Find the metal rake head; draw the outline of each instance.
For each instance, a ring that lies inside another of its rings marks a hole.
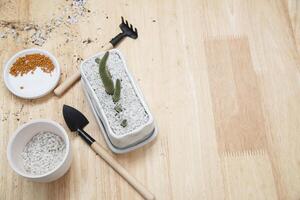
[[[123,16],[122,18],[121,16],[122,22],[119,27],[120,27],[121,31],[122,29],[123,34],[133,39],[136,39],[138,36],[138,32],[136,28],[133,28],[132,24],[129,24],[127,20],[124,20]]]

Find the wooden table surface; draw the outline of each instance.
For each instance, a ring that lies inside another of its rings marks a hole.
[[[117,33],[121,14],[138,27],[139,37],[136,41],[127,39],[118,47],[125,56],[131,72],[138,81],[159,128],[159,134],[155,141],[133,152],[122,155],[115,155],[110,152],[126,169],[155,194],[158,200],[209,199],[300,199],[300,90],[299,57],[298,51],[300,42],[300,4],[295,0],[288,1],[280,0],[237,0],[223,1],[211,0],[119,1],[115,0],[107,1],[88,0],[85,6],[89,11],[83,16],[78,16],[78,22],[69,26],[63,25],[50,32],[47,41],[40,48],[51,51],[57,58],[62,68],[61,82],[78,69],[81,58],[85,58],[101,50],[101,46]],[[109,151],[88,105],[80,85],[76,84],[67,94],[60,98],[50,94],[38,100],[23,100],[12,95],[5,87],[1,72],[0,97],[1,114],[0,167],[0,199],[132,199],[142,199],[139,195],[105,163],[78,137],[68,131],[73,147],[73,162],[67,174],[57,181],[50,183],[36,183],[30,182],[15,174],[9,166],[6,157],[6,149],[8,141],[17,127],[33,119],[45,118],[57,121],[67,130],[61,114],[62,104],[69,104],[84,112],[91,122],[85,129]],[[42,25],[63,12],[61,8],[70,5],[71,1],[53,0],[49,1],[29,0],[0,0],[0,21],[19,24],[31,22],[38,25]],[[6,60],[19,50],[36,46],[30,42],[29,32],[20,31],[19,35],[15,37],[0,38],[0,51],[1,71]],[[0,33],[6,28],[0,25]],[[85,42],[90,37],[91,42]]]

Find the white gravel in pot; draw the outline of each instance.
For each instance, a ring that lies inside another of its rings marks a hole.
[[[32,137],[30,141],[26,145],[22,152],[21,156],[23,160],[24,166],[25,171],[33,175],[41,175],[46,173],[52,170],[62,162],[66,152],[66,146],[62,138],[54,133],[45,131],[46,132],[41,132]]]

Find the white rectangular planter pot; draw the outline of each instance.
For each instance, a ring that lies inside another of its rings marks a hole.
[[[99,74],[98,80],[94,73],[98,73],[98,66],[95,62],[95,58],[102,58],[105,52],[98,53],[82,62],[80,69],[82,79],[81,80],[82,85],[89,103],[100,127],[106,141],[106,142],[111,150],[116,153],[125,153],[131,151],[140,147],[148,143],[154,139],[157,134],[157,128],[155,125],[153,117],[146,103],[145,102],[142,94],[136,83],[129,72],[126,65],[125,60],[120,51],[114,49],[109,51],[110,55],[108,59],[107,65],[110,66],[110,59],[111,55],[115,55],[112,59],[115,59],[116,55],[118,56],[120,60],[116,60],[121,63],[118,67],[123,67],[122,71],[123,75],[125,74],[127,82],[125,83],[129,83],[131,92],[134,90],[135,95],[134,100],[137,97],[144,110],[144,114],[146,121],[128,132],[120,134],[117,129],[112,127],[112,125],[115,125],[115,120],[108,121],[112,118],[111,113],[107,113],[111,116],[107,116],[103,107],[107,105],[100,102],[101,101],[112,101],[112,99],[106,99],[109,97],[103,96],[106,98],[100,99],[99,95],[102,91],[102,96],[103,94],[104,88],[99,86],[102,82]],[[121,98],[120,102],[122,102],[122,89],[121,92]],[[131,120],[127,123],[133,123]],[[114,75],[112,72],[112,76],[114,79]],[[122,81],[121,84],[122,87]]]

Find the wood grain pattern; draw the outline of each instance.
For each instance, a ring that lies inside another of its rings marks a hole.
[[[226,184],[227,198],[225,199],[240,199],[243,194],[242,199],[262,199],[260,200],[269,199],[278,199],[278,198],[274,184],[274,178],[272,173],[272,169],[267,155],[262,152],[258,151],[250,151],[248,152],[244,152],[240,154],[234,154],[230,156],[226,155],[222,160],[223,166],[224,180]],[[245,177],[242,179],[238,177]]]
[[[252,65],[250,51],[247,38],[231,38],[229,39],[217,39],[205,41],[206,54],[208,65],[208,71],[215,123],[219,148],[219,152],[240,152],[247,151],[262,150],[266,148],[265,122],[262,110],[260,89],[254,69]]]
[[[294,35],[295,41],[295,42],[297,46],[298,52],[300,48],[300,2],[297,0],[286,0],[285,2],[289,13],[290,20]]]
[[[298,23],[293,23],[285,0],[230,0],[226,1],[214,0],[174,0],[106,1],[88,0],[86,6],[91,12],[80,18],[78,23],[71,26],[61,26],[52,31],[49,38],[42,48],[52,52],[57,58],[62,68],[61,82],[78,70],[81,58],[86,58],[96,52],[119,31],[120,15],[124,16],[139,29],[139,40],[126,40],[118,47],[124,55],[130,70],[138,82],[152,111],[159,128],[159,133],[157,139],[145,147],[124,155],[111,155],[155,195],[158,200],[205,199],[269,199],[300,200],[300,114],[300,87],[299,56],[294,34]],[[46,184],[32,183],[16,175],[9,166],[6,157],[6,146],[15,129],[20,125],[32,119],[41,118],[53,119],[61,124],[67,129],[61,114],[62,105],[66,103],[79,109],[87,116],[90,122],[86,129],[103,147],[107,147],[85,99],[81,88],[78,83],[60,98],[51,94],[41,99],[30,101],[20,99],[12,95],[4,86],[2,74],[0,72],[0,129],[0,199],[16,200],[42,199],[56,200],[65,199],[143,199],[136,192],[77,137],[69,132],[74,151],[72,164],[69,172],[59,180]],[[59,16],[62,12],[59,8],[69,5],[71,1],[52,0],[42,3],[38,0],[0,0],[0,20],[22,23],[27,22],[43,25],[54,16]],[[1,71],[5,61],[17,51],[32,47],[28,33],[22,31],[17,39],[11,37],[0,39],[0,51]],[[220,139],[220,129],[225,126],[224,120],[234,121],[229,108],[237,109],[236,105],[249,110],[249,112],[238,112],[235,123],[231,123],[232,129],[242,129],[240,122],[248,125],[242,135],[246,140],[227,131]],[[231,42],[227,40],[210,41],[215,38],[227,39],[238,35],[243,37]],[[226,64],[222,69],[210,67],[222,63]],[[94,41],[89,44],[83,43],[88,37]],[[264,138],[264,142],[256,141],[256,136]],[[216,102],[225,97],[225,102]],[[0,25],[0,33],[4,29]],[[215,106],[227,106],[221,108]]]

